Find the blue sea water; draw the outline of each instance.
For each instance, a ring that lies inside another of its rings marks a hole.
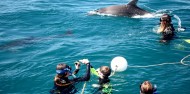
[[[184,39],[190,39],[190,31],[189,33],[190,25],[190,0],[139,0],[138,5],[140,7],[151,12],[160,14],[163,13],[168,13],[178,15],[182,22],[182,26],[186,27],[186,31],[182,32],[176,32],[177,38],[171,41],[167,44],[159,43],[160,35],[154,32],[154,28],[159,24],[159,16],[151,17],[145,17],[133,18],[112,16],[92,15],[87,15],[88,12],[99,8],[108,6],[128,3],[129,0],[111,0],[107,1],[103,0],[1,0],[0,3],[0,86],[0,94],[48,94],[50,89],[53,87],[53,81],[55,74],[55,68],[58,63],[64,62],[73,67],[74,70],[74,62],[84,58],[88,58],[93,66],[97,68],[103,65],[109,66],[112,59],[117,56],[122,56],[126,58],[129,66],[126,71],[117,73],[111,77],[113,88],[113,94],[119,93],[124,94],[139,94],[139,84],[145,80],[148,80],[157,85],[157,90],[159,94],[189,94],[190,82],[190,67],[177,63],[168,65],[149,67],[131,67],[134,66],[144,66],[165,63],[179,62],[184,57],[190,54],[190,44],[184,41]],[[97,82],[97,78],[92,76],[85,89],[85,94],[91,94],[90,91],[92,87],[92,84]],[[78,76],[82,76],[85,71],[85,65],[82,66]],[[177,20],[172,18],[175,28],[177,28]],[[83,85],[77,85],[80,94]],[[188,57],[186,61],[190,60]]]

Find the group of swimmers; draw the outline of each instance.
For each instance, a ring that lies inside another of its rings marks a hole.
[[[95,90],[95,94],[99,94],[97,93],[100,92],[100,94],[104,94],[102,93],[101,93],[104,87],[104,85],[109,83],[110,81],[109,77],[111,73],[111,69],[107,66],[103,66],[101,67],[97,70],[96,71],[90,63],[88,59],[84,59],[76,62],[75,63],[75,68],[77,68],[73,71],[75,72],[71,72],[71,67],[64,63],[58,64],[56,68],[56,73],[57,73],[54,79],[54,88],[49,92],[52,94],[73,94],[77,92],[77,91],[74,85],[80,82],[89,81],[90,79],[90,75],[91,73],[97,75],[99,78],[99,86],[97,90],[96,92]],[[86,65],[86,72],[84,76],[80,77],[75,77],[74,74],[77,74],[79,72],[80,68],[80,62]],[[73,78],[71,79],[67,78],[70,76],[72,76],[73,74]]]
[[[106,66],[102,66],[96,70],[90,63],[88,59],[82,59],[84,60],[80,60],[76,62],[75,63],[75,68],[74,72],[71,72],[71,67],[64,63],[61,63],[57,65],[56,70],[56,75],[54,79],[54,86],[52,90],[50,90],[50,93],[53,94],[74,94],[78,92],[78,91],[75,87],[76,84],[80,82],[90,81],[90,75],[92,74],[98,76],[98,85],[97,83],[95,87],[98,88],[94,90],[91,94],[112,94],[111,88],[112,88],[110,84],[110,80],[109,78],[114,72],[111,71],[110,67]],[[148,81],[144,81],[144,82],[140,84],[140,94],[156,94],[156,88]],[[78,77],[74,76],[74,75],[78,73],[80,69],[80,62],[86,65],[86,72],[84,76],[80,77]],[[69,79],[69,76],[73,76],[74,77],[70,79]]]
[[[112,73],[110,67],[106,66],[102,66],[96,70],[90,63],[88,59],[84,59],[76,62],[75,63],[75,68],[74,72],[71,72],[71,67],[64,63],[61,63],[57,65],[56,69],[56,73],[57,73],[54,79],[54,86],[52,90],[49,92],[52,94],[74,94],[78,92],[75,86],[77,83],[82,82],[89,81],[90,79],[90,75],[93,74],[97,76],[98,76],[98,81],[99,79],[98,85],[94,86],[99,88],[94,91],[95,92],[91,92],[91,94],[110,94],[113,92],[107,88],[113,88],[108,84],[110,84],[110,80],[109,78],[113,72]],[[175,30],[172,23],[171,16],[167,14],[165,14],[161,16],[160,21],[160,25],[158,31],[159,32],[162,34],[162,38],[161,38],[160,42],[167,42],[167,41],[172,39],[175,34],[174,33]],[[145,81],[140,84],[140,94],[157,94],[156,91],[156,87],[154,87],[149,81]],[[75,74],[77,74],[79,72],[80,68],[80,62],[86,65],[86,72],[84,76],[80,77],[76,77]],[[69,80],[69,76],[73,76],[73,78]]]

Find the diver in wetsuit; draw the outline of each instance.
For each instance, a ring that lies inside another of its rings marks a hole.
[[[111,74],[111,69],[107,66],[101,66],[99,69],[95,70],[91,65],[91,73],[97,76],[98,76],[98,86],[97,84],[93,84],[97,86],[93,86],[98,88],[95,90],[94,90],[93,94],[111,94],[112,92],[112,86],[111,86],[109,77]]]
[[[77,92],[77,90],[76,90],[74,85],[79,82],[86,81],[88,81],[90,78],[90,64],[88,60],[89,59],[83,59],[81,62],[84,64],[86,64],[86,74],[82,77],[78,77],[71,79],[67,78],[71,75],[72,75],[71,71],[71,67],[63,63],[57,65],[56,70],[57,75],[55,76],[54,81],[54,88],[49,92],[52,94],[73,94]],[[80,66],[80,63],[78,62],[76,63],[75,64],[76,69],[73,73],[73,74],[77,74],[79,70]]]
[[[167,14],[163,14],[160,19],[160,26],[158,30],[158,32],[161,32],[162,36],[162,37],[160,41],[161,42],[167,42],[168,40],[172,40],[174,35],[175,35],[174,32],[175,30],[172,23],[171,24],[172,20],[171,22],[171,16]]]

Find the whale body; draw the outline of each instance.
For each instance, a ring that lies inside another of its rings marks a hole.
[[[138,0],[131,0],[128,4],[122,5],[116,5],[110,6],[103,8],[102,8],[95,10],[96,14],[109,14],[119,16],[123,16],[132,17],[138,15],[142,15],[149,14],[151,13],[138,7],[137,4]]]

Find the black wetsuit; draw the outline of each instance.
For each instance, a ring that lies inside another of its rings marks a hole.
[[[176,34],[174,34],[175,28],[174,30],[173,24],[170,24],[170,26],[166,27],[164,31],[162,33],[162,40],[170,40],[174,38],[172,37]]]
[[[63,77],[59,79],[63,82],[62,83],[68,84],[69,85],[61,86],[56,85],[55,81],[54,83],[54,87],[53,90],[50,91],[50,94],[73,94],[77,92],[77,90],[76,90],[74,85],[79,82],[86,81],[88,81],[90,78],[90,64],[91,63],[87,64],[86,69],[86,73],[83,77],[79,77],[71,79],[65,78]]]
[[[102,90],[104,87],[104,85],[109,83],[110,81],[111,80],[107,77],[106,77],[103,79],[99,78],[99,83],[100,87],[96,90],[95,91],[93,94],[107,94],[107,93],[102,91]]]
[[[99,84],[102,85],[110,82],[110,79],[108,77],[104,77],[104,79],[99,78]]]

